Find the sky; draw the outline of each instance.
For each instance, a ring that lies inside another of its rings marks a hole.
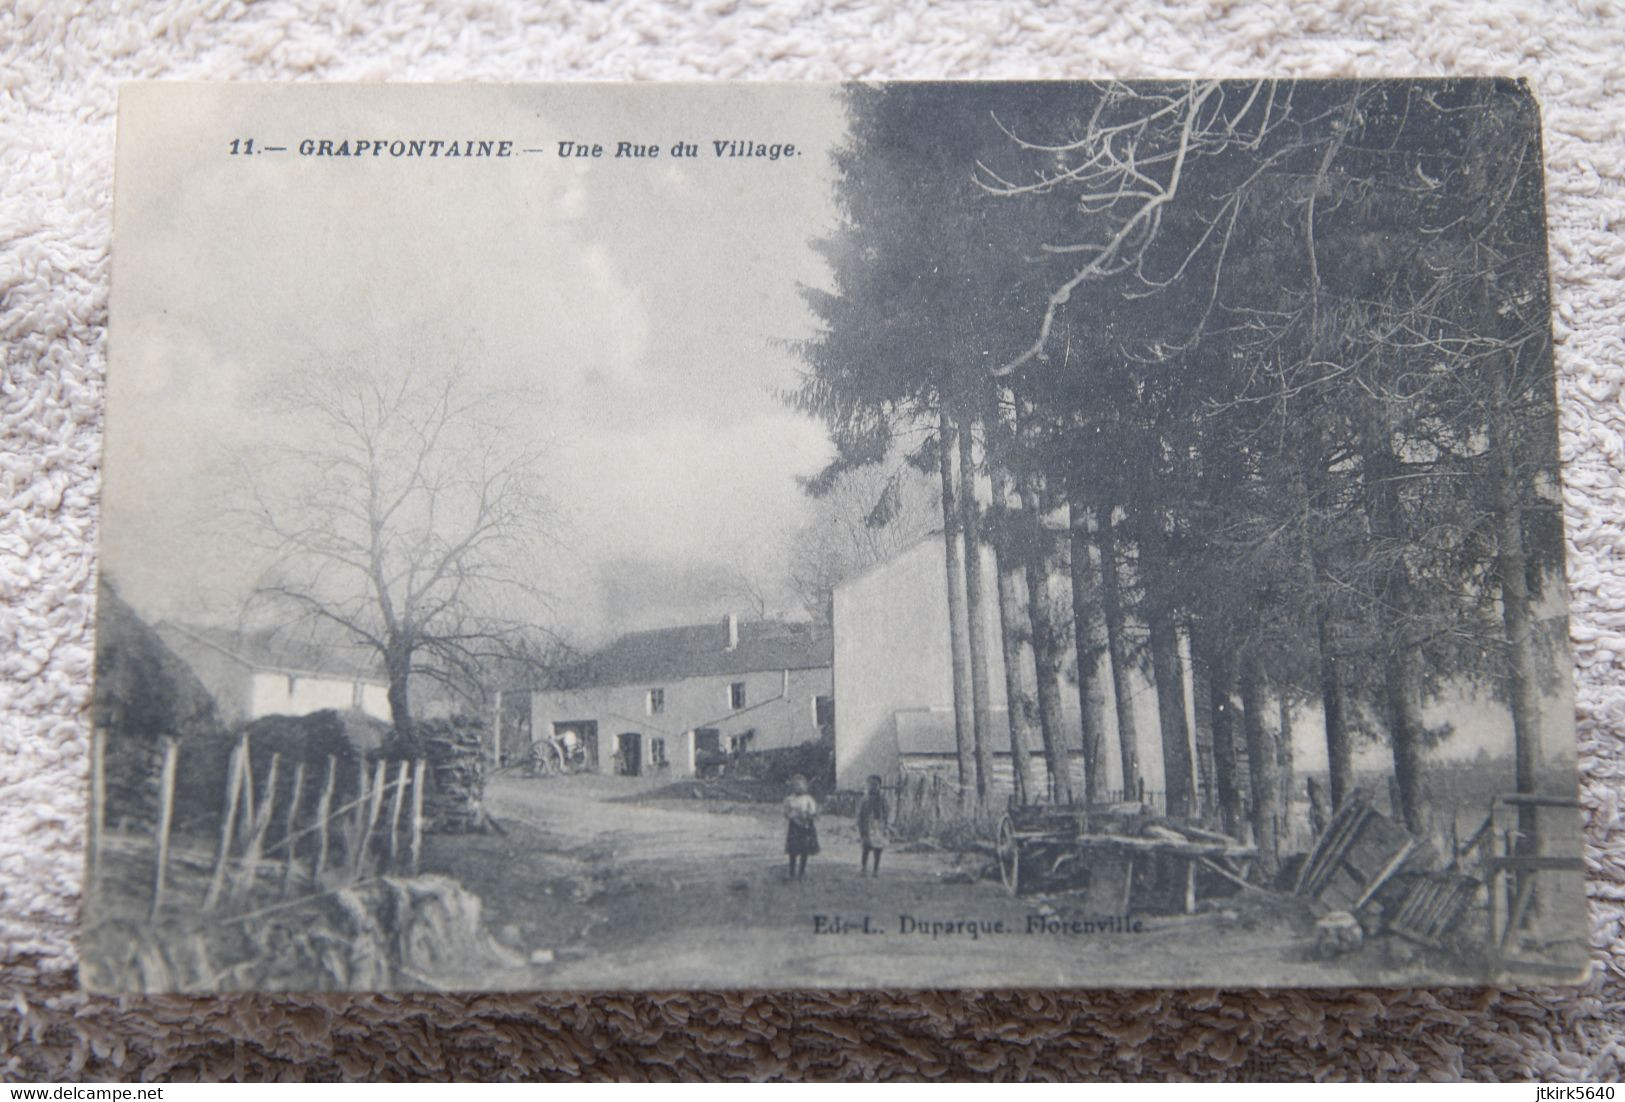
[[[772,586],[783,574],[788,542],[809,509],[795,478],[818,470],[831,453],[822,427],[783,403],[801,365],[787,344],[814,331],[797,288],[828,285],[828,271],[809,243],[833,229],[831,153],[845,133],[837,90],[818,86],[462,86],[250,87],[189,85],[127,88],[121,101],[103,517],[103,567],[137,609],[149,617],[231,621],[257,567],[220,516],[234,458],[296,431],[272,416],[265,395],[289,369],[360,363],[382,373],[452,364],[493,385],[524,386],[534,397],[517,415],[542,459],[543,488],[559,514],[551,544],[533,568],[558,629],[586,641],[622,630],[709,618],[734,609],[725,582],[740,573]],[[516,155],[505,159],[303,156],[300,141],[511,139]],[[713,141],[793,143],[795,157],[716,157]],[[602,144],[601,158],[560,158],[559,141]],[[660,147],[658,158],[616,158],[619,141]],[[251,138],[286,151],[232,156],[231,142]],[[672,158],[677,141],[693,143],[698,157]],[[789,592],[773,592],[774,603],[793,609]]]
[[[829,273],[810,243],[834,229],[832,153],[845,134],[838,89],[818,86],[146,86],[125,89],[120,110],[101,548],[103,570],[146,618],[233,623],[261,565],[221,509],[234,491],[233,460],[299,434],[273,414],[266,397],[289,370],[358,364],[381,373],[454,365],[485,385],[520,388],[530,395],[513,419],[541,460],[542,485],[557,515],[549,543],[527,569],[550,601],[537,613],[570,641],[590,647],[621,631],[675,625],[746,611],[734,582],[742,575],[767,592],[772,611],[800,611],[783,581],[791,539],[814,511],[795,480],[818,470],[832,454],[822,427],[782,401],[801,367],[788,343],[814,332],[799,288],[828,285]],[[304,156],[300,142],[509,139],[517,155],[505,159]],[[1446,712],[1510,742],[1503,708],[1462,698],[1439,706]],[[793,143],[800,155],[776,159],[716,156],[713,141]],[[1299,724],[1304,769],[1325,765],[1318,729]],[[603,145],[602,157],[560,158],[559,141]],[[621,140],[660,148],[656,158],[616,158]],[[1548,699],[1557,730],[1572,713],[1565,690]],[[248,138],[283,152],[231,155]],[[671,157],[676,142],[693,143],[697,157]]]

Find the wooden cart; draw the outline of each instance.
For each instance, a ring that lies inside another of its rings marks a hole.
[[[1055,890],[1083,894],[1085,910],[1100,914],[1125,915],[1136,909],[1192,912],[1196,905],[1199,879],[1215,878],[1242,886],[1256,850],[1223,835],[1148,815],[1137,804],[1088,807],[1077,805],[1035,805],[1012,808],[999,825],[997,852],[1002,881],[1012,896]]]

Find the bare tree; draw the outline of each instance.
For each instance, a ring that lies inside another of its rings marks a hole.
[[[536,453],[513,419],[521,405],[510,391],[478,390],[460,367],[436,371],[305,370],[279,381],[273,404],[289,423],[284,442],[241,456],[245,520],[270,559],[254,595],[296,617],[375,654],[386,672],[393,725],[404,735],[413,732],[411,681],[421,675],[463,692],[488,663],[512,659],[525,630],[526,597],[534,598],[535,557],[549,512],[535,482]]]
[[[902,458],[893,462],[852,468],[841,473],[822,495],[810,499],[811,519],[796,533],[790,553],[790,585],[810,615],[821,623],[830,623],[834,588],[842,580],[883,561],[930,532],[940,522],[930,479]]]
[[[1149,87],[1110,82],[1099,86],[1093,113],[1074,138],[1058,142],[1036,142],[997,123],[1016,148],[1038,159],[1038,166],[1021,175],[1003,175],[983,160],[976,163],[975,182],[991,196],[1014,197],[1062,193],[1072,201],[1086,233],[1080,238],[1043,244],[1044,253],[1072,261],[1069,273],[1047,296],[1035,339],[1016,357],[993,373],[1007,376],[1032,359],[1044,357],[1059,313],[1082,285],[1125,274],[1150,286],[1165,285],[1181,275],[1194,257],[1214,239],[1221,254],[1227,251],[1246,188],[1244,183],[1223,192],[1216,208],[1206,213],[1192,243],[1181,233],[1180,255],[1168,272],[1155,276],[1147,270],[1148,254],[1159,239],[1167,211],[1190,185],[1192,162],[1241,148],[1252,154],[1248,183],[1262,174],[1282,152],[1261,150],[1266,137],[1289,119],[1290,92],[1271,80],[1235,84],[1207,81]]]

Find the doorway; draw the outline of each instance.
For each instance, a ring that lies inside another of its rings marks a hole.
[[[631,776],[640,776],[642,769],[642,736],[635,732],[626,732],[619,735],[617,739],[616,764],[616,773]]]

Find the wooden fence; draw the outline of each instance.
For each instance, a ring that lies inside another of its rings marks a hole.
[[[1002,816],[1012,791],[1008,785],[993,787],[987,806],[981,809],[976,808],[973,789],[961,785],[937,769],[904,770],[896,781],[884,787],[890,810],[892,831],[904,837],[929,833],[946,824],[975,822],[992,830]],[[1100,803],[1140,802],[1156,813],[1163,808],[1164,793],[1148,790],[1142,784],[1138,792],[1126,796],[1121,790],[1109,790],[1101,794]]]
[[[315,763],[287,761],[277,752],[263,760],[262,777],[255,777],[254,756],[246,734],[232,748],[222,799],[222,815],[201,910],[210,912],[241,903],[268,887],[290,903],[388,872],[415,876],[421,859],[427,762],[422,758],[361,760],[351,792],[339,794],[340,759],[332,754]],[[150,843],[155,858],[148,921],[157,921],[167,900],[172,859],[176,775],[181,767],[181,745],[175,738],[162,739],[157,818]],[[93,885],[102,872],[109,839],[106,820],[105,732],[98,732],[93,746],[89,870]]]

